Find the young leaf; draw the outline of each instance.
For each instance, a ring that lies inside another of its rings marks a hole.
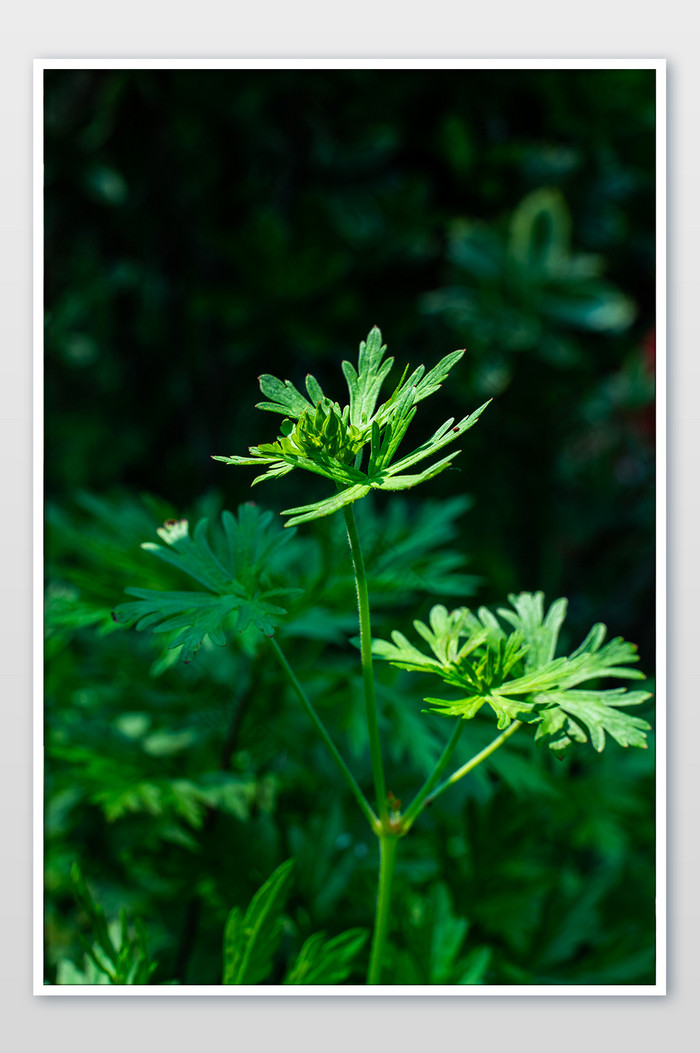
[[[255,894],[244,914],[240,907],[234,907],[229,914],[224,931],[223,976],[223,985],[257,984],[266,979],[272,968],[282,930],[282,912],[289,889],[290,874],[294,864],[293,860],[289,860],[279,866]]]

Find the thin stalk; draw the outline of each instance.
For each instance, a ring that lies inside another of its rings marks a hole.
[[[343,508],[356,580],[359,612],[361,644],[361,657],[364,685],[365,701],[370,751],[378,813],[383,826],[387,826],[389,822],[384,771],[382,759],[378,725],[371,647],[372,648],[369,599],[366,575],[360,542],[352,505]]]
[[[456,747],[463,730],[464,720],[460,718],[433,772],[426,781],[401,818],[401,825],[402,833],[407,833],[422,810],[425,801],[443,774]]]
[[[432,803],[435,798],[471,771],[503,744],[523,723],[515,719],[502,734],[498,736],[486,747],[458,769],[447,779],[437,787],[425,802],[424,807]]]
[[[380,823],[374,811],[362,792],[359,786],[335,745],[291,667],[276,639],[272,637],[270,642],[282,667],[289,679],[298,697],[322,738],[367,820],[376,834],[380,828]]]
[[[391,891],[398,841],[396,836],[383,834],[379,836],[380,854],[380,868],[375,923],[367,981],[367,985],[376,985],[380,983],[381,968],[387,935],[391,901]]]

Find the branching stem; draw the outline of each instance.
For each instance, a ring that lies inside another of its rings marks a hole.
[[[378,833],[380,827],[380,823],[374,811],[362,792],[358,784],[334,743],[303,688],[297,678],[275,637],[271,637],[270,642],[280,663],[303,706],[317,729],[345,780],[373,830]]]
[[[522,721],[514,720],[508,727],[487,746],[458,769],[435,789],[425,801],[423,807],[431,804],[434,799],[476,767],[497,749],[522,725]]]
[[[401,825],[403,834],[407,833],[424,807],[424,803],[443,774],[456,747],[463,730],[464,720],[459,719],[451,737],[444,750],[433,772],[426,781],[403,815]]]

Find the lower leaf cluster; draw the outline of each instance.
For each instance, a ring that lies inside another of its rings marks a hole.
[[[630,666],[638,660],[635,646],[617,637],[605,644],[606,627],[597,623],[580,646],[567,657],[554,658],[567,600],[557,599],[544,615],[543,593],[510,595],[511,608],[500,608],[497,617],[484,607],[475,613],[463,607],[449,613],[442,604],[432,608],[429,625],[415,620],[415,630],[429,645],[432,657],[414,646],[399,632],[392,633],[392,642],[377,640],[372,647],[375,655],[405,670],[434,674],[461,693],[457,699],[425,698],[435,712],[470,720],[486,704],[495,712],[500,730],[515,720],[537,725],[535,739],[548,739],[550,748],[560,753],[575,742],[584,743],[589,739],[597,752],[604,749],[606,732],[622,746],[646,747],[647,722],[624,711],[650,698],[650,692],[600,688],[599,682],[608,679],[644,679],[644,674]],[[508,633],[501,622],[509,623],[513,630]]]

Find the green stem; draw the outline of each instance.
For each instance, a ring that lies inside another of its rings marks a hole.
[[[379,836],[380,854],[380,868],[375,923],[367,981],[367,985],[376,985],[380,983],[381,968],[388,928],[391,900],[391,891],[398,840],[396,836],[383,834]]]
[[[464,720],[460,718],[449,741],[446,746],[433,772],[426,781],[401,818],[401,828],[403,834],[407,833],[422,810],[424,802],[438,782],[446,768],[462,733],[464,725]]]
[[[384,772],[379,735],[371,647],[372,649],[369,599],[367,581],[361,547],[352,505],[343,508],[356,580],[359,612],[361,644],[361,657],[364,685],[366,711],[371,759],[378,812],[383,828],[387,827],[389,823]]]
[[[503,744],[523,723],[515,719],[502,734],[498,736],[486,747],[458,769],[447,779],[437,787],[425,802],[424,807],[432,803],[435,798],[471,771]]]
[[[375,833],[379,832],[380,824],[378,819],[351,772],[339,752],[296,676],[276,639],[272,637],[270,642],[282,667],[287,675],[296,693],[309,716],[316,727],[355,798]]]

